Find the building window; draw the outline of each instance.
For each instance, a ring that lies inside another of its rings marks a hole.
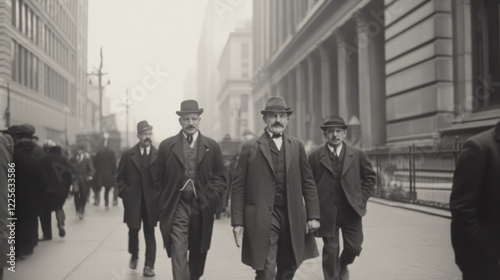
[[[471,1],[472,25],[473,59],[473,78],[474,84],[473,97],[474,107],[476,111],[491,109],[496,107],[500,108],[500,51],[500,19],[499,15],[500,9],[500,0],[477,0]]]

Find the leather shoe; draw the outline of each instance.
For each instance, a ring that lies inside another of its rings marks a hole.
[[[139,259],[135,258],[132,257],[129,263],[129,268],[132,269],[136,269],[138,260]]]
[[[59,235],[60,237],[64,237],[66,233],[64,228],[65,227],[61,226],[59,228]]]
[[[341,266],[339,276],[340,280],[348,280],[349,278],[349,272],[347,266]]]
[[[143,272],[143,276],[150,277],[155,276],[154,270],[150,267],[149,266],[145,266]]]

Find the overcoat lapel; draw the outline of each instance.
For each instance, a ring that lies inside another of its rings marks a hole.
[[[273,174],[275,174],[275,172],[274,170],[269,146],[268,141],[265,134],[268,132],[264,132],[259,138],[257,141],[257,142],[259,145],[259,147],[268,163],[269,166],[272,171]]]
[[[184,141],[183,136],[181,131],[178,136],[178,140],[173,143],[173,152],[177,157],[180,163],[185,167],[183,151],[182,143],[183,139]]]
[[[197,165],[199,165],[205,156],[209,151],[209,146],[208,142],[205,137],[202,136],[201,133],[199,133],[197,141]]]
[[[344,142],[345,152],[343,167],[342,176],[345,174],[352,164],[353,162],[353,157],[354,155],[351,148],[347,145]]]
[[[140,152],[139,144],[137,144],[132,151],[131,158],[133,162],[136,166],[139,171],[141,169],[141,165]]]
[[[291,163],[292,157],[292,151],[296,150],[292,146],[293,144],[290,138],[288,138],[283,132],[283,148],[285,148],[285,152],[286,168],[287,173],[288,171]],[[286,142],[286,146],[285,144]]]
[[[332,175],[334,175],[333,171],[333,167],[332,167],[330,158],[329,157],[327,149],[328,149],[327,145],[325,145],[321,151],[320,156],[320,161],[324,166],[326,169],[330,171]]]
[[[151,159],[150,164],[153,164],[156,160],[158,155],[158,151],[155,147],[151,146]]]

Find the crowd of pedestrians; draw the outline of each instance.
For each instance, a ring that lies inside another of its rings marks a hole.
[[[78,219],[83,220],[92,189],[95,207],[100,205],[101,189],[104,189],[104,207],[116,206],[120,196],[124,207],[124,221],[128,228],[129,267],[136,270],[139,259],[139,232],[142,227],[145,243],[143,275],[147,277],[155,276],[156,243],[155,226],[159,226],[165,252],[172,262],[172,272],[174,280],[196,280],[202,278],[211,243],[214,221],[223,212],[230,216],[236,246],[242,249],[242,263],[255,269],[255,280],[292,279],[303,261],[319,256],[315,238],[323,238],[322,263],[324,279],[349,279],[348,267],[361,254],[363,241],[362,217],[367,213],[366,206],[376,183],[376,174],[366,153],[345,141],[349,127],[340,116],[328,116],[320,128],[326,141],[318,146],[311,143],[304,145],[302,141],[286,134],[288,121],[293,111],[282,97],[270,97],[261,112],[265,130],[257,136],[247,130],[236,156],[224,158],[219,143],[201,133],[199,126],[204,111],[195,100],[183,101],[177,114],[180,127],[179,133],[162,141],[158,148],[153,145],[153,127],[145,120],[137,124],[138,143],[118,157],[104,139],[93,156],[81,144],[74,149],[50,142],[42,146],[38,145],[34,126],[27,124],[11,126],[0,135],[0,180],[9,182],[10,163],[15,165],[15,211],[0,207],[0,261],[6,263],[8,233],[3,230],[9,217],[16,218],[15,258],[21,260],[32,254],[38,242],[52,240],[52,213],[55,212],[59,238],[66,236],[64,204],[72,194]],[[452,217],[451,234],[456,261],[463,273],[463,279],[500,279],[499,176],[500,121],[495,127],[466,141],[455,172],[450,203]],[[10,189],[1,186],[0,191],[1,206],[11,198]],[[39,224],[43,235],[39,236]]]

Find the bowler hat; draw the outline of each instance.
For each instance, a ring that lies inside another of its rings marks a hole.
[[[348,125],[345,122],[340,116],[333,115],[328,117],[321,127],[324,130],[334,127],[340,127],[343,129],[347,129]]]
[[[199,108],[196,100],[186,100],[181,103],[181,110],[175,112],[180,116],[186,114],[195,113],[201,115],[203,112],[203,108]]]
[[[279,96],[275,97],[271,97],[267,100],[265,109],[261,111],[262,114],[271,113],[286,113],[289,115],[293,113],[293,111],[289,108],[291,107],[287,107],[286,103],[283,97]]]
[[[6,132],[15,138],[30,138],[32,137],[34,133],[34,129],[33,126],[28,127],[27,125],[11,125],[7,130],[3,130],[2,132]]]
[[[153,127],[149,125],[147,121],[145,120],[141,121],[137,124],[137,133],[141,133],[146,130],[153,129]]]

